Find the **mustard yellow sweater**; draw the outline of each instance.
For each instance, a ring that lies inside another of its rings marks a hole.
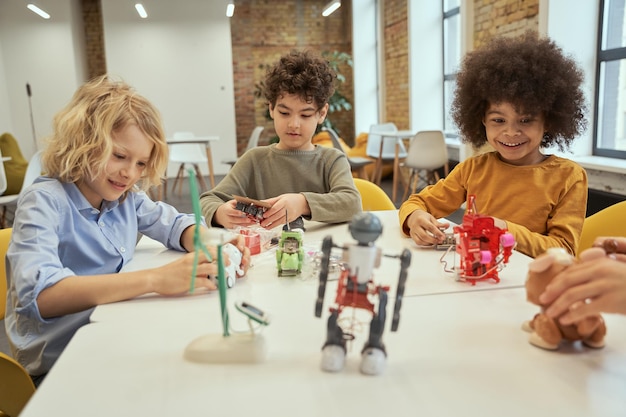
[[[517,250],[534,258],[550,247],[562,247],[575,255],[578,246],[587,204],[587,177],[584,169],[572,161],[552,155],[539,164],[528,166],[515,166],[502,162],[495,151],[470,158],[456,166],[446,178],[412,196],[399,208],[399,220],[404,234],[410,234],[405,222],[409,215],[417,209],[426,210],[437,218],[448,216],[465,202],[468,194],[476,194],[476,206],[478,213],[499,218],[507,222],[508,230],[516,237]]]

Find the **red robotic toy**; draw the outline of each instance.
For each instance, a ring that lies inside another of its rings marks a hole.
[[[315,310],[315,316],[321,318],[325,291],[329,270],[330,254],[333,247],[343,250],[344,267],[339,278],[334,307],[331,307],[327,325],[327,338],[322,350],[321,368],[328,372],[337,372],[343,368],[347,351],[346,342],[355,338],[351,332],[356,319],[349,320],[353,324],[343,329],[340,325],[340,316],[346,307],[352,308],[353,315],[357,309],[368,311],[372,317],[369,330],[369,336],[361,352],[362,357],[360,369],[362,373],[373,375],[381,373],[386,364],[386,352],[382,339],[386,318],[386,310],[388,286],[377,285],[373,278],[374,269],[379,268],[381,256],[399,258],[401,265],[396,293],[391,329],[394,333],[399,326],[400,311],[411,255],[409,249],[404,249],[400,256],[382,255],[382,250],[373,244],[382,232],[382,223],[373,213],[364,212],[354,216],[349,226],[352,237],[358,242],[344,247],[333,244],[331,235],[324,238],[322,246],[322,257],[318,293]],[[378,308],[376,312],[375,301],[378,297]]]
[[[455,271],[459,281],[466,281],[474,285],[477,281],[493,279],[497,284],[500,280],[498,273],[508,261],[515,244],[514,236],[506,230],[495,226],[493,217],[478,214],[475,205],[475,195],[468,195],[466,214],[465,212],[462,224],[453,228],[456,252],[460,258],[459,268]]]

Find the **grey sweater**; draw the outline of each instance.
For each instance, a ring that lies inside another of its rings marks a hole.
[[[300,193],[304,195],[312,212],[309,220],[332,223],[342,222],[351,220],[354,214],[361,212],[361,200],[360,195],[354,184],[349,164],[344,154],[333,148],[317,146],[311,151],[293,151],[276,149],[276,144],[251,149],[244,153],[222,181],[210,191],[203,193],[200,198],[202,213],[205,217],[207,224],[211,224],[213,217],[219,206],[232,199],[232,194],[260,200],[266,199],[289,193]]]

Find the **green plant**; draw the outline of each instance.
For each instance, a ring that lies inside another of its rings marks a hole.
[[[333,113],[341,111],[348,111],[352,109],[352,105],[346,97],[341,91],[341,86],[345,83],[346,78],[342,71],[345,65],[352,67],[353,63],[351,55],[345,52],[337,51],[325,51],[320,54],[328,61],[330,67],[337,73],[337,83],[334,94],[329,100],[329,113],[324,122],[319,128],[328,127],[337,130],[334,126],[330,117]],[[265,85],[263,80],[254,84],[254,97],[257,99],[264,99],[264,91]],[[270,64],[262,63],[258,67],[265,74],[270,67]],[[264,116],[267,120],[271,120],[268,107],[264,102],[264,107],[265,111]],[[270,140],[270,143],[278,141],[278,136]]]

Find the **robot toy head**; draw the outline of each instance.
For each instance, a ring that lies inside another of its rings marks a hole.
[[[349,229],[353,238],[358,241],[359,244],[369,244],[375,241],[382,233],[382,224],[379,218],[373,214],[368,212],[364,212],[355,215],[349,225]]]

